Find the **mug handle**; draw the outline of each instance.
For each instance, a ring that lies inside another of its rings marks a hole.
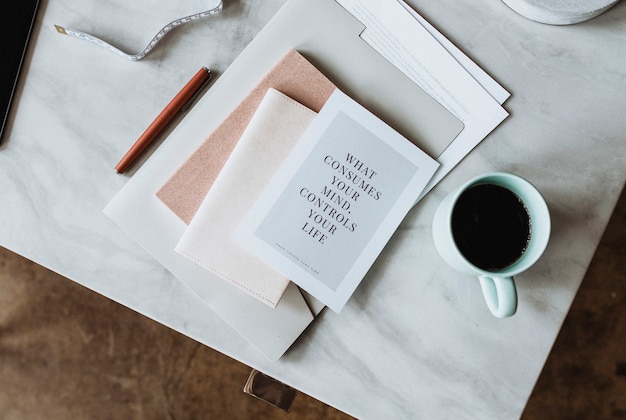
[[[508,277],[484,276],[479,276],[482,292],[488,307],[494,316],[501,318],[509,317],[515,314],[517,307],[517,293],[513,277]]]

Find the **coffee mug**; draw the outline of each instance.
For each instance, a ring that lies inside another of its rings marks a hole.
[[[433,237],[436,248],[443,259],[452,267],[462,273],[477,276],[487,305],[494,316],[501,318],[512,316],[517,310],[517,294],[514,277],[531,267],[540,257],[547,247],[551,228],[550,214],[546,203],[539,191],[527,180],[509,173],[489,173],[475,177],[445,197],[436,211],[433,222]]]

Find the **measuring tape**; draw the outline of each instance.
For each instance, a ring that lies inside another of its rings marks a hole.
[[[150,52],[168,32],[181,25],[210,16],[220,13],[224,7],[221,0],[218,5],[212,9],[201,12],[180,18],[173,21],[164,26],[152,39],[142,52],[135,54],[129,54],[106,42],[90,34],[73,29],[63,27],[58,25],[54,25],[57,31],[62,34],[71,36],[88,41],[95,44],[103,47],[121,56],[133,61],[139,61],[149,54]]]

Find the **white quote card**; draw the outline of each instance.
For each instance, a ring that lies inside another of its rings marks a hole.
[[[417,147],[339,90],[336,90],[319,113],[234,234],[235,241],[297,284],[336,312],[341,310],[431,178],[439,164]]]

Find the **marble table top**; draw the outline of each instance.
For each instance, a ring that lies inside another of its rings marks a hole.
[[[57,34],[53,24],[66,25],[100,35],[130,50],[139,51],[162,26],[174,18],[203,9],[202,1],[172,2],[141,0],[135,2],[50,0],[42,2],[8,134],[0,149],[0,245],[16,252],[118,302],[357,417],[362,418],[515,418],[521,413],[580,284],[625,181],[626,99],[626,3],[622,2],[596,19],[573,26],[548,26],[520,17],[500,1],[477,2],[470,0],[410,1],[420,12],[513,94],[505,105],[511,115],[410,213],[341,314],[325,310],[279,362],[269,362],[102,214],[102,209],[129,178],[113,174],[115,163],[179,88],[203,65],[221,74],[285,1],[227,1],[222,14],[177,28],[142,62],[130,62],[88,42]],[[553,217],[553,234],[547,252],[537,265],[517,278],[520,306],[516,316],[502,321],[491,316],[483,301],[477,280],[455,273],[439,258],[432,244],[430,225],[435,208],[447,193],[472,176],[493,170],[514,172],[532,181],[545,195]]]

